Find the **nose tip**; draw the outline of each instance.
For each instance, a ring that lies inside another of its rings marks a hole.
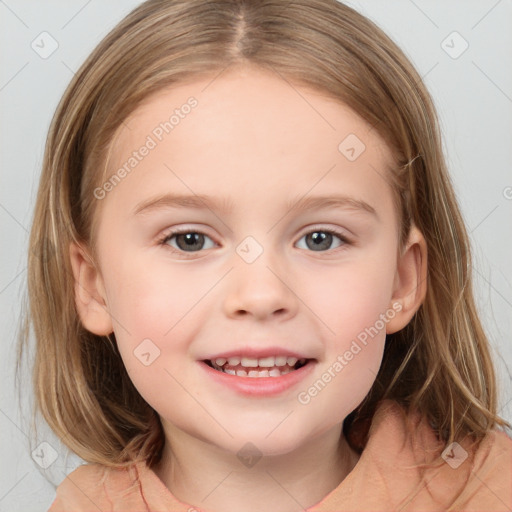
[[[243,317],[252,316],[256,319],[261,320],[272,317],[281,318],[295,314],[296,306],[295,296],[282,278],[277,275],[269,266],[262,264],[255,267],[253,263],[250,268],[246,265],[231,273],[231,277],[224,303],[225,313],[231,317]]]

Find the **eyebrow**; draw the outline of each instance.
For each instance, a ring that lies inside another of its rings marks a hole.
[[[233,202],[228,198],[215,198],[210,196],[198,194],[191,195],[175,194],[163,194],[143,201],[136,206],[133,211],[133,215],[146,214],[156,211],[181,207],[217,211],[224,214],[230,213],[233,209]],[[340,208],[359,211],[368,213],[378,218],[377,212],[370,204],[365,201],[347,196],[313,196],[307,197],[303,196],[288,201],[285,206],[286,211],[296,210],[303,211],[315,210],[331,208]]]
[[[191,195],[177,194],[163,194],[143,201],[134,208],[133,215],[144,214],[164,209],[176,208],[181,207],[198,209],[203,210],[216,210],[223,213],[228,213],[232,210],[233,206],[232,202],[226,198],[214,198],[210,196],[198,194]]]

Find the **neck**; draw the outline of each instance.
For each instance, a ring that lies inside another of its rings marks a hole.
[[[238,456],[179,431],[173,431],[171,443],[166,442],[162,459],[153,470],[177,499],[207,512],[259,512],[266,509],[275,512],[297,512],[315,505],[340,484],[356,465],[359,457],[348,445],[339,426],[313,439],[306,446],[284,455],[263,456],[256,462],[247,460],[243,464]]]

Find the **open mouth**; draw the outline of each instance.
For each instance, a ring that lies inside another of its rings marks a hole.
[[[302,368],[314,360],[312,359],[297,359],[293,357],[284,357],[275,357],[263,358],[258,360],[254,359],[234,357],[228,360],[219,358],[215,360],[204,360],[203,362],[212,368],[220,372],[240,377],[256,378],[267,377],[278,377]]]

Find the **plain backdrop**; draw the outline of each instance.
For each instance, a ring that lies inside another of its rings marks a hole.
[[[474,253],[476,294],[483,321],[491,340],[501,388],[500,414],[512,422],[512,343],[512,139],[512,0],[393,0],[352,0],[347,2],[381,26],[399,45],[419,70],[438,108],[449,167],[470,234]],[[1,262],[0,266],[1,350],[0,440],[1,444],[0,511],[46,511],[55,496],[55,486],[82,461],[68,452],[47,427],[36,440],[29,437],[28,409],[31,405],[29,374],[24,373],[23,388],[27,392],[21,405],[25,413],[20,415],[14,383],[15,346],[21,299],[26,283],[27,243],[47,130],[58,101],[73,75],[93,48],[121,18],[140,2],[136,0],[45,0],[0,0],[0,145],[1,187],[0,192]],[[40,464],[42,450],[53,463],[45,470]]]

